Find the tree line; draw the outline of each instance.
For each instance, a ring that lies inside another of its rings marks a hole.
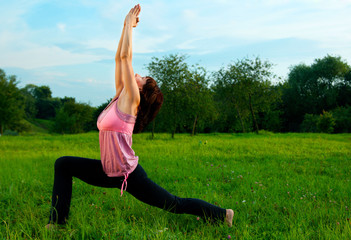
[[[321,132],[334,133],[351,132],[351,67],[339,56],[332,56],[328,55],[320,59],[315,59],[311,65],[299,64],[291,67],[287,79],[283,80],[277,77],[272,71],[272,63],[256,58],[252,59],[246,58],[232,62],[215,72],[209,72],[204,68],[198,65],[189,65],[186,61],[186,55],[172,54],[159,58],[153,57],[147,66],[148,72],[158,83],[164,95],[164,103],[158,116],[144,131],[157,132],[170,132],[173,138],[175,133],[189,133],[193,135],[197,133],[224,132],[258,132],[262,130],[277,132]],[[97,107],[93,107],[87,104],[76,102],[74,97],[54,98],[49,86],[38,86],[29,84],[22,88],[18,87],[16,76],[6,76],[5,72],[0,69],[0,122],[1,134],[12,131],[21,132],[29,131],[30,126],[27,122],[33,122],[38,119],[51,120],[50,131],[58,133],[79,133],[96,130],[96,119],[111,99]]]

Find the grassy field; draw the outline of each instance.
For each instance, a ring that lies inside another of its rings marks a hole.
[[[210,134],[191,137],[187,135],[176,135],[175,139],[171,139],[169,134],[156,134],[155,139],[150,141],[150,134],[135,135],[133,139],[133,147],[149,177],[172,193],[181,197],[191,197],[200,198],[225,208],[232,208],[235,212],[233,228],[229,228],[224,225],[211,225],[190,215],[177,215],[145,205],[126,193],[121,198],[118,189],[107,189],[90,186],[79,180],[74,178],[73,193],[69,223],[65,228],[51,232],[45,230],[49,212],[54,172],[54,162],[59,156],[70,155],[99,159],[98,132],[78,135],[0,137],[0,239],[229,239],[351,239],[351,135],[305,134]]]

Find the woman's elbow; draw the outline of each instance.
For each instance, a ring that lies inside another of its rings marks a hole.
[[[131,55],[127,52],[121,52],[120,59],[121,60],[130,60],[131,59]]]

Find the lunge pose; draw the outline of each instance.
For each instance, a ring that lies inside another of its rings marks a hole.
[[[149,179],[144,170],[138,162],[138,158],[132,149],[132,134],[141,132],[144,127],[155,118],[163,102],[163,96],[154,79],[134,74],[132,66],[132,31],[139,21],[140,5],[136,5],[126,16],[115,59],[115,78],[116,94],[112,100],[98,118],[97,123],[99,131],[99,137],[101,160],[90,159],[78,157],[61,157],[55,161],[55,173],[52,200],[52,208],[47,228],[52,228],[55,223],[64,225],[68,218],[72,191],[72,177],[76,177],[87,183],[95,186],[121,189],[121,196],[125,190],[139,200],[150,205],[175,213],[184,213],[196,215],[208,219],[223,221],[231,226],[234,213],[232,209],[224,209],[198,199],[190,198],[181,198],[173,195]]]

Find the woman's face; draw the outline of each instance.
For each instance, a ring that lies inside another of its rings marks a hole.
[[[138,85],[139,89],[142,89],[143,87],[146,83],[147,79],[146,77],[141,77],[139,74],[135,74],[135,79]]]

